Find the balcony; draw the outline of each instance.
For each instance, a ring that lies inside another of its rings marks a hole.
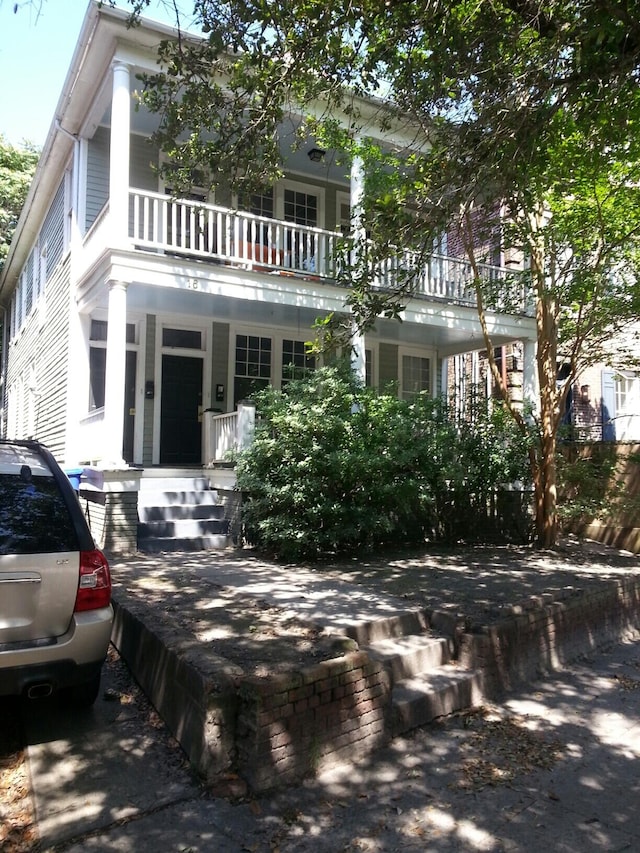
[[[321,281],[334,282],[338,274],[340,233],[257,216],[250,213],[187,199],[175,199],[163,194],[132,189],[130,195],[129,238],[137,248],[277,275],[294,276]],[[476,298],[471,265],[463,260],[433,253],[417,275],[414,297],[476,307]],[[496,311],[513,314],[528,314],[523,274],[480,263],[480,275],[489,283],[492,294],[487,307]],[[393,288],[401,272],[414,271],[420,262],[416,252],[406,250],[376,267],[373,276],[374,285],[384,290]]]

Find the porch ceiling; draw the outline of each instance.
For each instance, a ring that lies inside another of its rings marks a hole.
[[[313,321],[326,313],[311,305],[292,304],[282,300],[256,299],[219,294],[166,288],[135,282],[129,286],[127,294],[127,311],[136,314],[159,314],[177,317],[176,321],[183,322],[189,318],[227,323],[233,326],[254,326],[269,330],[286,330],[303,339],[311,338]],[[458,353],[485,348],[478,320],[470,309],[424,304],[423,309],[431,308],[432,322],[426,314],[409,318],[403,322],[379,319],[374,330],[365,336],[369,339],[404,345],[434,347],[442,357]],[[494,325],[493,340],[496,346],[529,336],[526,328],[516,323],[512,328]],[[95,308],[107,309],[106,289],[104,296],[95,303]]]

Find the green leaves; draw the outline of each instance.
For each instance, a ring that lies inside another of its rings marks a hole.
[[[480,537],[481,524],[473,525],[473,512],[483,519],[488,497],[500,483],[526,479],[526,441],[498,408],[492,415],[478,409],[473,424],[456,425],[443,402],[420,396],[409,402],[359,387],[346,363],[320,369],[306,379],[290,382],[284,392],[267,389],[256,396],[261,421],[253,445],[239,457],[237,469],[238,485],[248,496],[244,517],[248,540],[287,560],[355,552],[397,543],[414,544],[432,538]]]
[[[16,147],[10,144],[0,134],[0,269],[8,253],[11,240],[38,161],[39,153],[33,146]]]

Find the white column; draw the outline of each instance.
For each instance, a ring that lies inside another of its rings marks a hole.
[[[534,415],[538,415],[540,411],[540,391],[537,360],[537,340],[523,340],[523,403],[531,405]]]
[[[109,203],[112,237],[115,245],[121,245],[127,240],[128,234],[129,202],[130,119],[131,103],[129,66],[117,60],[113,67],[113,83],[111,113],[109,193]]]
[[[364,171],[362,159],[356,155],[352,161],[350,180],[350,211],[352,227],[352,233],[355,245],[354,255],[358,250],[358,245],[360,241],[365,239],[365,232],[363,224]],[[352,342],[351,365],[354,373],[364,385],[366,378],[366,366],[365,343],[364,335],[357,329],[355,323],[352,323]]]
[[[122,456],[124,429],[125,379],[126,357],[126,295],[127,285],[118,281],[109,282],[108,324],[105,381],[104,433],[103,466],[119,468],[126,465]]]

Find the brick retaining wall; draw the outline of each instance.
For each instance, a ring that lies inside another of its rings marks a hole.
[[[532,599],[526,612],[514,615],[494,625],[477,627],[471,632],[464,633],[460,639],[459,662],[466,667],[481,669],[483,674],[483,691],[488,698],[495,698],[520,685],[528,683],[551,671],[557,670],[580,657],[606,645],[636,634],[640,628],[640,578],[627,578],[616,581],[609,581],[588,590],[576,591],[565,600],[546,603],[542,600]]]
[[[383,664],[370,658],[365,649],[285,674],[275,673],[262,677],[246,676],[240,668],[211,652],[206,645],[176,626],[168,614],[117,589],[114,596],[116,614],[112,639],[136,678],[186,752],[194,767],[211,781],[226,773],[239,774],[256,793],[295,782],[333,763],[360,758],[390,740],[392,732],[391,685]],[[507,691],[535,679],[605,645],[637,633],[640,626],[640,578],[627,578],[568,593],[562,601],[532,598],[516,613],[496,624],[461,632],[457,621],[432,615],[432,623],[441,632],[454,634],[460,664],[479,671],[482,695],[496,700]]]
[[[389,740],[390,729],[385,716],[390,708],[390,682],[381,662],[371,660],[365,652],[352,652],[289,674],[260,677],[245,676],[240,668],[217,656],[153,608],[119,590],[114,595],[115,618],[112,641],[197,770],[211,780],[229,771],[238,772],[254,791],[262,791],[298,780],[322,767],[363,756]]]
[[[384,717],[390,707],[390,680],[382,664],[371,660],[365,652],[353,652],[288,675],[277,675],[270,678],[247,678],[242,681],[239,688],[240,705],[237,731],[238,753],[238,770],[255,791],[272,787],[275,779],[280,783],[293,782],[306,776],[329,764],[361,757],[389,740],[389,728]]]

